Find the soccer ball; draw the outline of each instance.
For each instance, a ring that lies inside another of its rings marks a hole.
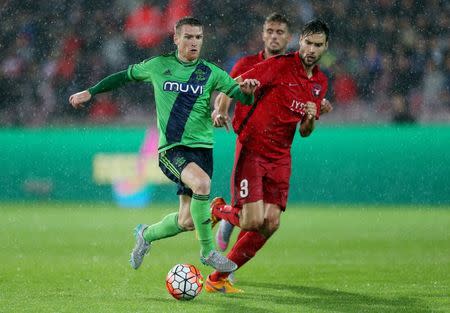
[[[201,291],[203,286],[203,278],[199,270],[195,266],[188,264],[176,264],[168,273],[166,279],[166,287],[168,291],[175,299],[180,300],[191,300],[195,298]]]

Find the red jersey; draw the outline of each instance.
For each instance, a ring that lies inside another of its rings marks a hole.
[[[260,62],[264,61],[264,51],[260,51],[259,53],[254,55],[246,56],[238,60],[231,70],[230,75],[233,79],[253,68],[253,66]],[[234,116],[232,122],[233,128],[236,133],[237,129],[249,112],[252,106],[246,105],[241,104],[243,103],[237,102],[235,107]]]
[[[231,78],[235,78],[251,69],[254,65],[265,60],[264,55],[264,51],[260,51],[260,52],[254,55],[251,55],[240,58],[233,67],[230,73]]]
[[[249,108],[245,117],[234,115],[233,126],[243,146],[268,158],[277,159],[290,156],[290,149],[298,123],[302,120],[305,113],[306,102],[311,101],[317,104],[317,112],[316,119],[319,119],[321,101],[325,96],[327,89],[327,78],[317,65],[313,69],[312,77],[308,78],[298,52],[290,54],[275,56],[257,64],[253,68],[241,75],[243,79],[252,78],[259,80],[261,84],[255,95],[255,103]]]

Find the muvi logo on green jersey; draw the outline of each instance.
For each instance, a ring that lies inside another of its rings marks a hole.
[[[163,86],[163,90],[166,91],[171,91],[183,93],[187,93],[196,95],[200,95],[203,94],[203,85],[185,83],[173,81],[166,81]]]

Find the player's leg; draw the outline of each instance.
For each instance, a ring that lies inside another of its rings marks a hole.
[[[278,229],[280,225],[280,220],[281,214],[284,210],[280,205],[271,203],[266,203],[265,206],[264,225],[262,229],[261,228],[259,232],[267,238],[267,239],[271,237]]]
[[[220,250],[224,251],[227,249],[234,227],[234,225],[229,222],[225,220],[221,220],[216,235],[216,244]],[[230,190],[233,191],[234,189],[235,177],[236,169],[241,151],[242,149],[242,145],[239,140],[236,140],[235,155],[232,173],[231,172],[230,179]],[[231,203],[235,203],[234,198],[234,192],[231,192]],[[213,222],[214,224],[214,219]]]
[[[183,231],[190,231],[194,229],[193,223],[189,213],[189,209],[191,200],[191,197],[186,195],[179,195],[180,202],[179,211],[175,213],[168,214],[159,222],[149,226],[143,233],[143,237],[147,242],[151,242],[162,239],[174,236]]]
[[[204,256],[209,254],[214,248],[212,232],[205,231],[208,227],[210,230],[211,224],[210,215],[208,211],[209,204],[210,184],[211,184],[209,176],[195,163],[191,162],[186,166],[181,174],[182,182],[191,189],[193,193],[191,202],[190,213],[192,217],[202,249],[201,254]]]
[[[181,232],[194,229],[192,220],[189,214],[190,197],[182,195],[180,197],[180,205],[179,212],[166,215],[162,220],[149,226],[144,224],[139,224],[135,229],[136,244],[131,254],[130,262],[133,268],[136,269],[141,265],[144,257],[150,250],[152,242],[162,239],[174,236]]]
[[[264,245],[273,233],[279,228],[281,212],[285,210],[289,186],[290,170],[290,159],[286,159],[272,164],[264,164],[268,171],[264,173],[263,185],[262,187],[264,196],[263,215],[264,222],[262,227],[259,227],[259,232],[246,232],[242,234],[228,254],[227,257],[236,263],[239,269],[256,255],[256,254]],[[248,223],[244,219],[252,216],[252,212],[257,212],[256,215],[260,214],[260,207],[258,207],[259,201],[244,204],[241,216],[241,224]],[[213,285],[215,281],[226,281],[229,273],[221,273],[216,271],[208,277],[207,283]],[[211,288],[206,287],[206,290],[211,292]],[[254,215],[253,219],[258,219]],[[248,210],[253,209],[254,211]]]
[[[262,227],[264,222],[263,189],[263,180],[266,170],[261,164],[262,160],[258,157],[242,149],[237,161],[233,172],[234,182],[232,192],[232,201],[233,205],[226,205],[225,201],[221,198],[216,198],[211,204],[211,212],[216,220],[225,220],[236,226],[240,226],[242,230],[251,231],[256,231]],[[245,208],[242,207],[245,203]]]
[[[175,160],[174,164],[180,168],[180,176],[182,184],[188,188],[192,197],[190,208],[190,213],[192,217],[192,221],[197,231],[197,235],[201,245],[201,261],[206,264],[226,272],[234,270],[237,266],[219,253],[214,246],[211,225],[211,218],[209,208],[209,195],[213,170],[213,164],[212,149],[205,149],[201,148],[193,149],[184,147],[179,149],[182,153],[182,157]]]
[[[171,159],[175,158],[178,154],[175,148],[159,155],[159,165],[163,173],[170,179],[179,185],[178,192],[180,196],[180,205],[178,213],[176,212],[167,215],[160,221],[151,225],[141,224],[137,225],[134,231],[136,242],[131,254],[130,260],[131,268],[138,269],[142,263],[145,256],[150,250],[152,242],[158,240],[174,236],[181,232],[193,229],[192,222],[189,212],[191,197],[184,194],[189,193],[184,186],[181,185],[180,168],[178,168],[171,163]]]
[[[282,209],[279,205],[273,204],[265,204],[264,225],[263,229],[259,232],[249,231],[241,231],[240,236],[227,255],[227,257],[238,265],[238,270],[254,257],[259,250],[264,246],[267,241],[279,227]],[[230,273],[223,273],[216,271],[208,276],[205,289],[209,292],[218,292],[231,293],[242,292],[241,290],[234,287],[230,284],[229,277]]]

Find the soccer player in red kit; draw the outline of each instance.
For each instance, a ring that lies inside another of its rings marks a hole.
[[[262,37],[264,44],[264,49],[253,55],[245,56],[239,59],[233,67],[230,73],[231,77],[235,78],[251,69],[255,65],[273,56],[286,53],[287,46],[291,40],[290,27],[290,22],[285,16],[279,13],[273,13],[267,16],[263,25]],[[216,243],[219,249],[223,251],[227,249],[230,237],[233,230],[234,226],[225,220],[220,223],[216,236]],[[252,107],[238,102],[235,109],[233,123],[234,129],[236,132],[243,119]],[[220,102],[228,108],[232,100],[224,94],[220,93],[215,100],[215,109],[219,108]],[[231,180],[231,191],[234,187],[234,178],[232,175]],[[238,239],[246,233],[242,230],[239,235]],[[229,127],[226,122],[222,125],[215,125],[219,127],[222,126]],[[223,114],[223,119],[228,119],[227,115]]]
[[[298,124],[301,137],[308,137],[314,129],[315,120],[319,118],[322,103],[329,105],[324,98],[327,90],[327,77],[321,72],[317,63],[328,47],[329,28],[322,20],[316,19],[306,24],[302,30],[299,43],[300,47],[298,51],[291,54],[275,56],[257,64],[251,69],[238,77],[237,82],[250,76],[260,81],[260,86],[255,95],[255,102],[238,123],[234,117],[233,127],[238,136],[234,172],[234,187],[232,191],[233,206],[227,205],[222,198],[216,198],[211,204],[213,219],[217,221],[223,219],[246,231],[238,240],[226,256],[240,267],[252,258],[279,226],[281,213],[286,207],[291,169],[291,158],[290,149]],[[209,292],[236,293],[242,291],[232,286],[228,279],[229,273],[214,271],[207,279],[205,289]],[[217,110],[214,122],[220,125],[229,108],[222,104]]]

